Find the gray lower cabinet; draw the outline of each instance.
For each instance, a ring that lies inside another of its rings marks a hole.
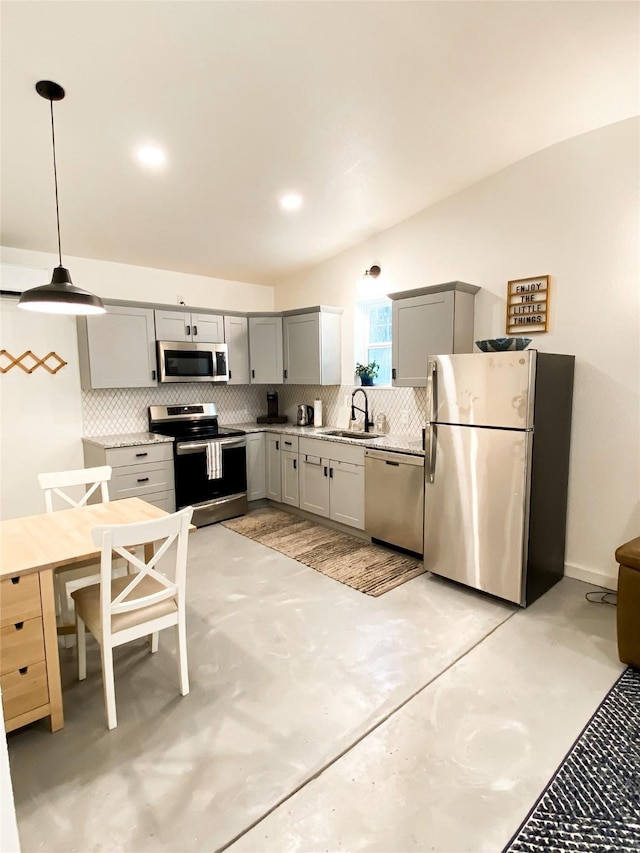
[[[281,495],[282,503],[298,507],[299,505],[299,484],[298,455],[298,451],[281,450]]]
[[[223,343],[225,339],[223,316],[218,314],[201,313],[155,309],[155,316],[156,338],[160,340],[175,341],[195,341],[211,343]]]
[[[264,315],[266,316],[249,316],[249,323],[250,382],[257,384],[282,384],[283,380],[282,316]]]
[[[342,309],[319,306],[299,312],[285,312],[283,319],[283,344],[284,382],[290,384],[325,385],[336,385],[341,383],[341,317]]]
[[[77,318],[77,327],[81,386],[83,390],[113,388],[152,387],[157,386],[156,367],[154,313],[152,309],[133,306],[107,305],[105,314]]]
[[[228,349],[229,385],[250,384],[249,352],[248,323],[248,317],[224,315],[224,338]]]
[[[266,433],[266,462],[265,466],[266,482],[266,497],[271,500],[281,502],[281,459],[280,442],[281,436],[277,434]]]
[[[175,512],[174,466],[173,461],[173,443],[168,442],[145,445],[136,445],[112,448],[105,448],[84,439],[84,458],[86,467],[108,465],[112,466],[112,476],[109,486],[109,495],[111,500],[133,497],[138,497],[168,512]]]
[[[300,508],[355,528],[364,530],[364,448],[340,443],[315,439],[300,438],[299,445],[300,491]]]
[[[392,385],[402,387],[415,387],[426,386],[427,360],[430,355],[472,352],[474,343],[474,306],[475,294],[480,287],[457,281],[416,290],[388,294],[393,301],[392,312]]]
[[[264,433],[252,433],[246,435],[247,445],[247,481],[248,501],[256,500],[265,498],[266,494],[266,484],[265,453],[266,439]]]

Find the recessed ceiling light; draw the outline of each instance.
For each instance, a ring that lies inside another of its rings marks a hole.
[[[144,166],[152,168],[158,168],[164,165],[166,161],[165,152],[157,146],[148,144],[139,146],[136,151],[136,158]]]
[[[298,210],[302,206],[303,200],[301,195],[292,191],[280,197],[279,202],[282,209],[286,211],[293,211]]]

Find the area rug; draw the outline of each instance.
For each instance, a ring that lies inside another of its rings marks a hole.
[[[503,853],[549,853],[569,851],[581,853],[640,851],[640,671],[629,668],[625,671],[605,698],[579,737],[536,804]]]
[[[222,522],[225,527],[297,560],[307,566],[359,591],[376,597],[425,572],[424,564],[418,559],[372,544],[353,536],[332,529],[283,511],[266,507],[241,517]]]

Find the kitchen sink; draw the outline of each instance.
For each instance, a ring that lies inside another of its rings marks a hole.
[[[364,440],[377,438],[382,436],[382,434],[370,432],[343,430],[331,430],[323,432],[323,435],[332,436]]]

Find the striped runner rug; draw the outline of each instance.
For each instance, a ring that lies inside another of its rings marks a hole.
[[[539,799],[503,853],[623,853],[635,853],[640,850],[640,670],[627,668],[609,692],[584,729]]]
[[[360,538],[337,531],[281,510],[265,507],[241,517],[222,522],[223,526],[297,560],[307,566],[359,591],[376,597],[425,572],[423,562],[416,558],[368,543]]]

